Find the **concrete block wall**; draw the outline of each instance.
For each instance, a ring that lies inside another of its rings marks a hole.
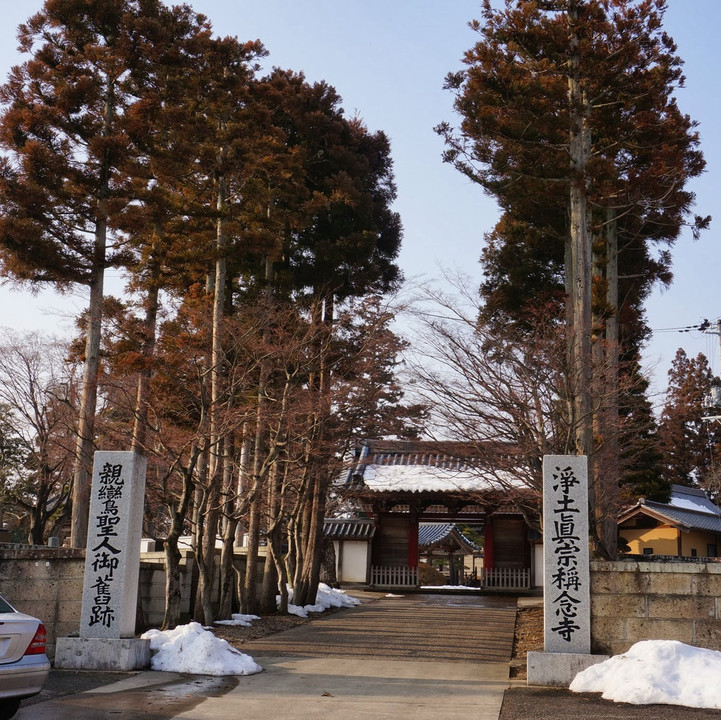
[[[140,601],[138,611],[138,625],[144,628],[159,627],[162,623],[165,610],[165,558],[163,552],[149,552],[141,554],[141,558],[139,578],[139,589]],[[181,589],[181,622],[189,622],[191,614],[191,598],[195,587],[194,583],[195,561],[192,551],[181,551],[180,571]]]
[[[635,561],[591,562],[591,615],[592,649],[593,653],[614,655],[626,652],[635,642],[652,639],[677,640],[692,645],[721,651],[721,562],[647,562]]]
[[[32,548],[11,546],[0,551],[0,593],[19,611],[40,618],[46,625],[49,657],[54,657],[55,638],[78,633],[81,611],[85,550],[64,548]]]

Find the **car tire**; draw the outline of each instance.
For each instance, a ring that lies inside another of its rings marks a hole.
[[[0,720],[10,720],[16,713],[20,706],[21,699],[16,698],[10,698],[8,699],[0,700]]]

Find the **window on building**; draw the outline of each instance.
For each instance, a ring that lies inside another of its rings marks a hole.
[[[643,555],[652,555],[654,552],[652,547],[647,547],[643,549]]]
[[[692,548],[691,551],[691,557],[697,557],[697,550],[694,548]]]
[[[717,545],[715,544],[707,544],[707,557],[717,557],[718,555],[717,549]]]

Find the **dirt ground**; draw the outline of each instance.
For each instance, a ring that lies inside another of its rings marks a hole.
[[[528,651],[542,651],[544,646],[543,613],[543,607],[531,607],[527,608],[519,608],[517,612],[514,639],[510,676],[515,679],[523,680],[527,677],[526,655]]]
[[[213,630],[215,636],[226,640],[231,645],[239,649],[248,642],[290,629],[297,626],[310,622],[314,614],[310,613],[310,618],[303,618],[293,615],[276,615],[264,616],[252,621],[251,627],[220,625],[214,625]]]

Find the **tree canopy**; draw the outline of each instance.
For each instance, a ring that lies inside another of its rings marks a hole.
[[[345,448],[356,431],[416,435],[425,415],[422,407],[404,404],[396,373],[403,345],[389,327],[392,317],[381,296],[397,287],[402,277],[396,261],[402,235],[401,221],[391,206],[396,196],[389,138],[344,113],[340,94],[325,82],[309,83],[302,73],[277,68],[261,77],[262,43],[214,36],[210,22],[187,5],[167,6],[159,0],[46,0],[42,9],[19,28],[21,48],[27,55],[0,89],[0,274],[12,281],[88,287],[91,295],[70,354],[85,365],[79,407],[67,410],[76,421],[77,448],[65,448],[64,461],[76,462],[71,483],[64,474],[62,504],[73,511],[71,542],[82,546],[86,535],[92,450],[128,446],[150,458],[145,531],[164,539],[167,559],[166,625],[178,622],[178,537],[192,533],[199,567],[197,616],[209,623],[215,611],[209,600],[217,535],[224,537],[221,612],[229,614],[240,584],[244,607],[269,606],[293,584],[298,602],[312,602],[318,582],[322,523],[328,491]],[[1,437],[7,458],[3,473],[23,473],[43,512],[49,507],[41,476],[27,469],[42,452],[11,432],[12,417],[22,410],[3,406]],[[241,524],[247,535],[250,573],[238,583],[233,581],[232,547]],[[121,270],[128,283],[122,301],[104,295],[104,272],[110,268]],[[262,536],[270,544],[263,589],[259,594],[253,573]],[[48,518],[39,518],[32,535],[42,539]],[[49,471],[47,487],[61,480]]]
[[[708,223],[708,218],[688,219],[694,198],[686,183],[705,169],[695,123],[678,109],[674,92],[683,85],[682,64],[672,39],[662,29],[665,0],[506,0],[500,8],[484,0],[481,20],[470,23],[480,39],[464,56],[465,70],[448,75],[446,86],[456,94],[455,106],[462,120],[458,129],[445,122],[436,129],[447,142],[444,158],[495,198],[503,212],[483,251],[484,272],[482,319],[503,330],[527,333],[538,311],[549,312],[569,329],[565,348],[570,386],[568,411],[577,453],[590,456],[592,471],[590,498],[603,555],[615,555],[615,519],[620,467],[620,428],[640,414],[627,413],[622,423],[620,405],[632,406],[621,394],[637,375],[639,350],[648,333],[642,306],[654,283],[671,281],[670,247],[688,222],[696,232]]]

